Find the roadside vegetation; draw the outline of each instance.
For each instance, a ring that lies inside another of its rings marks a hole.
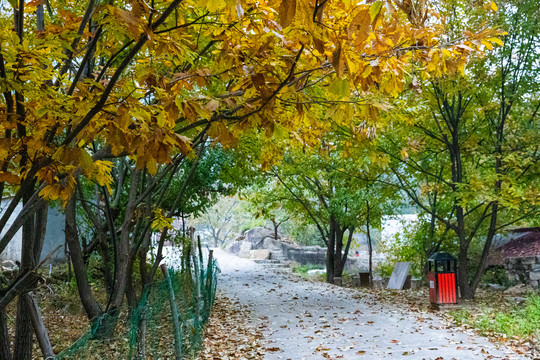
[[[495,336],[503,336],[507,338],[514,337],[520,339],[527,339],[531,338],[540,339],[540,294],[532,292],[521,299],[512,298],[507,300],[502,303],[499,302],[490,304],[488,303],[483,304],[480,310],[472,311],[466,308],[461,309],[450,313],[454,321],[458,325],[466,325],[479,330],[483,335]]]

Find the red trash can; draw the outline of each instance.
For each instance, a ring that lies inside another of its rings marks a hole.
[[[428,272],[429,288],[430,302],[435,305],[446,304],[457,304],[458,295],[457,288],[457,272],[456,259],[448,253],[444,252],[437,252],[428,259]]]

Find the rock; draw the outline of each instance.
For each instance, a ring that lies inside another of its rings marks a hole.
[[[10,260],[3,260],[5,261],[0,261],[0,275],[2,275],[10,279],[14,278],[18,275],[19,267],[16,263]]]
[[[524,284],[520,284],[509,288],[505,290],[505,294],[506,293],[514,295],[525,294],[531,290],[530,286]]]
[[[421,279],[415,278],[414,278],[412,279],[411,280],[411,285],[410,289],[413,290],[417,290],[421,288],[423,286],[427,284]]]
[[[387,278],[383,278],[385,279],[374,279],[373,282],[373,288],[378,289],[386,289],[386,287],[388,283],[389,279]]]
[[[249,258],[255,260],[266,260],[270,258],[270,250],[266,249],[260,249],[258,250],[251,250],[249,254]]]
[[[534,281],[530,281],[530,284],[532,288],[537,289],[539,285],[539,281],[537,280],[532,280]]]
[[[239,249],[238,256],[241,257],[248,258],[253,247],[252,243],[248,242],[245,240],[241,242],[240,251]]]
[[[505,287],[499,284],[488,284],[485,286],[489,289],[495,290],[498,291],[504,291],[505,289]]]
[[[243,241],[236,241],[230,244],[226,247],[226,251],[237,256],[240,251]]]
[[[531,271],[529,274],[529,279],[532,281],[536,281],[540,280],[540,271]]]
[[[252,249],[264,249],[264,239],[269,238],[274,239],[274,233],[272,230],[262,227],[257,227],[247,231],[244,235],[245,239],[244,241],[252,244]]]
[[[530,257],[525,257],[521,258],[521,263],[524,265],[532,265],[536,263],[536,256],[528,256]]]
[[[308,270],[307,273],[310,276],[312,276],[326,274],[326,270],[318,269],[314,269],[312,270]]]
[[[4,260],[0,262],[0,266],[5,269],[8,270],[18,269],[18,266],[14,261],[10,260]]]

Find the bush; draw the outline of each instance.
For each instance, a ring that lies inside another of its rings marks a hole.
[[[501,285],[505,287],[510,287],[512,284],[506,275],[506,272],[503,266],[492,266],[487,269],[482,279],[482,284],[496,284]]]
[[[540,295],[536,293],[532,293],[527,296],[525,301],[519,304],[513,304],[507,309],[485,309],[483,313],[475,317],[468,311],[464,308],[450,314],[457,325],[465,324],[478,329],[484,332],[493,332],[503,334],[509,337],[515,336],[521,338],[526,338],[532,335],[538,337],[540,336]]]

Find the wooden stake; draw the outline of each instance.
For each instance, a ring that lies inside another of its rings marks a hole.
[[[195,230],[192,226],[189,230],[192,250],[191,254],[194,267],[195,276],[194,277],[194,284],[196,292],[195,314],[196,318],[195,317],[195,322],[198,331],[198,327],[199,329],[200,309],[201,292],[200,283],[200,272],[199,263],[197,257],[195,253],[196,246],[194,236],[194,230]]]
[[[42,351],[43,357],[45,359],[54,359],[56,358],[49,339],[48,333],[43,321],[40,310],[37,304],[37,299],[33,292],[28,292],[23,295],[24,301],[30,316],[31,321],[40,347]]]

